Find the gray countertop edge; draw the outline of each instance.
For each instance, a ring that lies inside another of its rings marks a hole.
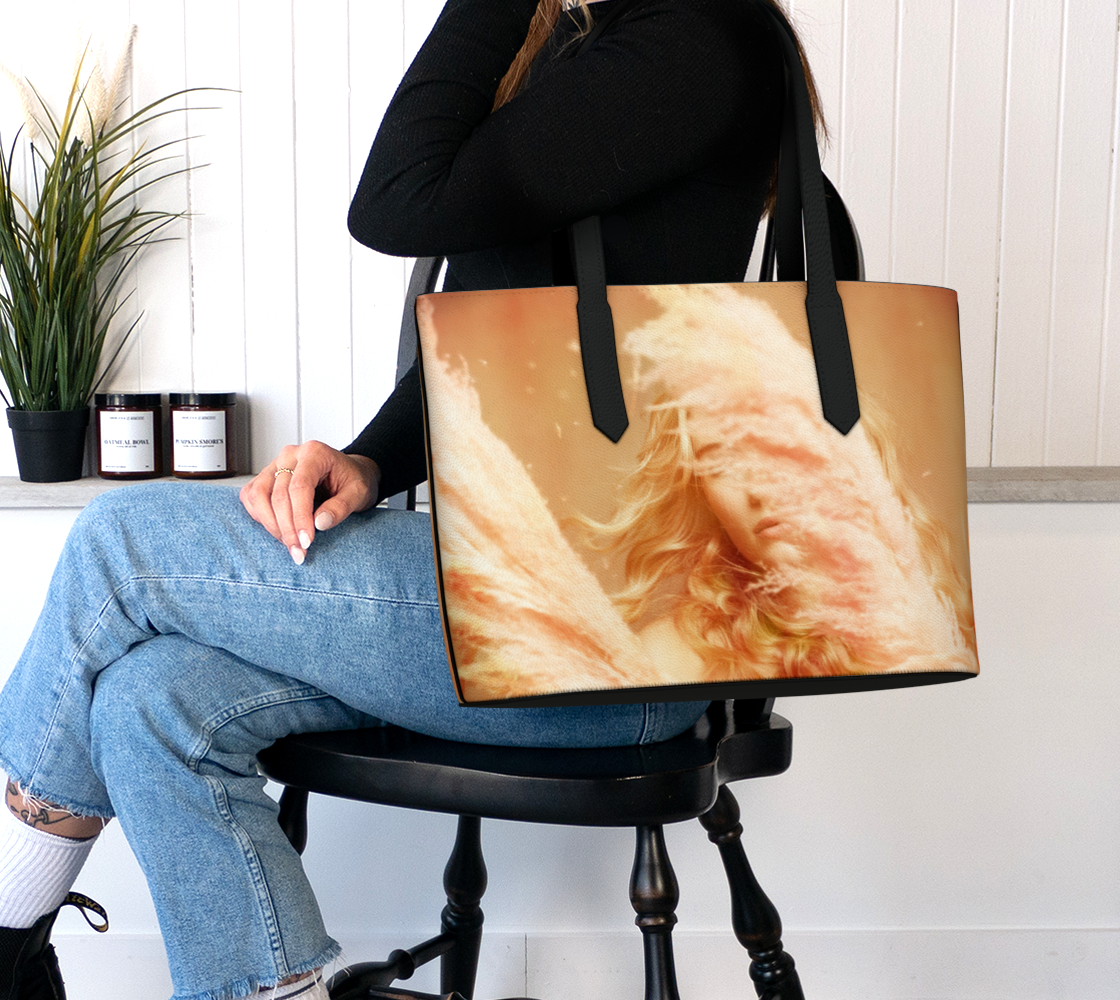
[[[1120,502],[1120,467],[1056,467],[988,467],[967,469],[969,503],[1094,502]]]
[[[187,482],[170,476],[152,480],[109,480],[93,477],[63,483],[26,483],[15,477],[0,477],[0,509],[27,508],[82,508],[101,493],[138,482]],[[222,486],[233,486],[238,488],[253,477],[246,475],[217,479],[196,480],[192,481]]]
[[[970,503],[1093,502],[1120,502],[1120,467],[985,467],[968,469],[968,498]],[[14,477],[0,477],[0,509],[31,508],[81,508],[102,492],[125,485],[129,482],[88,478],[66,483],[39,484],[25,483]],[[252,477],[239,476],[223,479],[196,481],[220,485],[239,487]],[[171,476],[153,482],[177,482]]]

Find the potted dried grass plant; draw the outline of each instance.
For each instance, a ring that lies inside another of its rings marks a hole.
[[[102,373],[112,365],[140,317],[119,331],[115,322],[129,295],[119,295],[122,278],[143,247],[162,238],[163,230],[182,214],[150,207],[145,202],[153,186],[188,169],[168,149],[182,140],[147,147],[140,133],[155,120],[184,110],[168,104],[188,91],[171,93],[126,116],[122,96],[136,30],[132,28],[109,79],[87,49],[73,75],[65,109],[56,116],[34,86],[0,67],[16,89],[23,108],[25,124],[8,148],[0,141],[0,375],[8,390],[3,395],[14,438],[21,479],[34,482],[64,481],[81,477],[89,401]],[[30,156],[22,191],[16,190],[21,135]],[[108,345],[112,347],[105,366],[101,360]]]

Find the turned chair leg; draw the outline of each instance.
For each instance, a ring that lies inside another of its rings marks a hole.
[[[709,839],[718,846],[730,887],[732,906],[732,922],[736,938],[747,950],[751,958],[750,974],[760,1000],[805,1000],[792,957],[783,950],[781,939],[782,927],[777,909],[761,889],[751,869],[741,842],[742,829],[738,804],[727,786],[721,786],[713,809],[700,817],[700,822],[708,833]]]
[[[444,888],[449,902],[442,912],[441,931],[455,935],[455,946],[441,956],[441,992],[445,994],[456,992],[468,1000],[473,997],[481,940],[484,915],[479,903],[487,887],[487,872],[481,848],[480,831],[480,817],[460,816],[455,844],[444,872]]]
[[[661,825],[636,827],[637,841],[630,885],[630,898],[637,915],[635,922],[642,931],[645,963],[645,1000],[679,1000],[671,937],[672,928],[677,921],[675,909],[679,899],[678,883],[670,863]]]

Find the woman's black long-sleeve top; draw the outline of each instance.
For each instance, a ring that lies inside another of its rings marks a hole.
[[[760,0],[644,0],[611,25],[577,60],[579,15],[564,13],[518,96],[491,114],[499,82],[525,38],[538,0],[448,0],[433,30],[399,85],[381,124],[349,211],[349,228],[359,243],[399,256],[448,256],[445,290],[533,287],[553,284],[553,232],[592,213],[601,215],[608,284],[643,284],[738,281],[745,274],[777,151],[783,74],[780,51]],[[345,451],[373,458],[382,471],[380,499],[426,479],[419,378],[415,368],[407,374],[370,424]],[[619,0],[604,0],[590,8],[600,18]]]

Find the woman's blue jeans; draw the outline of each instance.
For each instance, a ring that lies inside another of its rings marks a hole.
[[[244,511],[234,489],[207,484],[163,483],[132,486],[105,493],[80,514],[68,539],[31,638],[0,696],[0,766],[34,795],[84,816],[118,817],[152,890],[178,999],[225,1000],[331,962],[339,946],[328,936],[298,856],[285,839],[255,763],[256,753],[287,733],[366,726],[380,719],[444,738],[480,743],[568,747],[646,743],[674,736],[700,716],[706,702],[572,708],[464,708],[457,705],[444,651],[427,516],[381,509],[354,516],[316,538],[302,567]]]

